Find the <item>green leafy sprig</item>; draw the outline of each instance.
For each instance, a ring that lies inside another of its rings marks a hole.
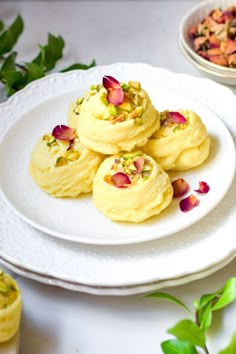
[[[10,26],[6,28],[4,23],[0,19],[0,81],[4,84],[7,95],[9,96],[20,90],[29,83],[44,76],[52,70],[56,65],[57,61],[63,57],[63,51],[65,44],[64,39],[60,36],[55,36],[50,33],[48,35],[48,43],[45,45],[39,45],[39,54],[30,62],[18,63],[16,62],[17,54],[13,49],[24,29],[24,23],[22,18],[19,14]],[[90,64],[86,65],[87,64],[76,63],[60,71],[63,72],[78,69],[86,70],[96,65],[95,60],[92,60]]]
[[[174,302],[175,303],[187,311],[191,316],[191,318],[184,319],[176,323],[173,327],[169,328],[167,332],[175,337],[174,339],[167,340],[161,343],[162,352],[166,354],[198,354],[200,350],[206,354],[210,354],[207,345],[207,331],[212,324],[213,312],[222,309],[236,300],[236,278],[230,278],[222,288],[211,294],[206,294],[200,297],[200,299],[193,302],[194,312],[193,314],[187,306],[182,301],[167,293],[157,292],[147,295],[148,298],[159,298]],[[236,332],[231,339],[231,341],[228,347],[220,351],[218,354],[236,354]]]

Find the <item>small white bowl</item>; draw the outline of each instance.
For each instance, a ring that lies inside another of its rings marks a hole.
[[[193,59],[198,63],[203,66],[208,68],[213,71],[227,74],[236,77],[236,68],[230,68],[221,66],[213,63],[205,59],[196,53],[193,49],[191,40],[189,37],[189,31],[191,27],[198,24],[213,10],[219,7],[223,9],[233,5],[236,6],[236,2],[232,0],[207,0],[209,1],[204,1],[194,7],[185,15],[180,24],[179,31],[179,40],[181,44],[191,57]]]
[[[187,51],[181,42],[179,40],[179,47],[182,53],[189,62],[196,68],[206,77],[215,81],[219,82],[219,83],[231,86],[236,86],[236,75],[229,74],[221,72],[219,72],[208,67],[203,65],[195,60]]]

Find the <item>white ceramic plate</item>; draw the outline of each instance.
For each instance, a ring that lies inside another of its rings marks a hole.
[[[48,85],[48,90],[41,95],[42,102],[22,114],[18,112],[19,117],[11,126],[1,140],[0,145],[0,165],[2,169],[0,180],[0,188],[3,195],[12,209],[25,221],[34,227],[50,235],[69,240],[90,244],[124,244],[141,242],[163,237],[172,234],[189,226],[201,219],[215,207],[221,200],[230,186],[235,172],[235,149],[232,137],[223,123],[216,114],[194,100],[172,91],[161,88],[153,82],[152,78],[147,77],[142,84],[149,94],[155,107],[159,110],[169,109],[174,110],[181,108],[191,109],[200,115],[208,130],[212,143],[209,159],[201,166],[190,171],[171,174],[171,178],[182,177],[186,179],[191,187],[190,192],[198,188],[199,181],[206,181],[210,186],[210,192],[206,195],[198,195],[201,204],[189,213],[182,213],[178,207],[179,200],[173,200],[172,205],[159,215],[139,224],[112,222],[95,209],[92,203],[92,194],[73,199],[63,199],[53,198],[41,190],[29,176],[28,167],[32,149],[39,137],[51,130],[58,124],[67,124],[67,113],[70,102],[83,95],[89,88],[91,84],[102,81],[99,67],[93,71],[94,76],[92,82],[90,77],[84,80],[83,85],[78,89],[71,84],[71,92],[62,95],[54,94],[53,86]],[[134,72],[131,78],[129,73],[123,80],[137,79]],[[61,75],[60,80],[62,87],[65,76]],[[116,79],[121,80],[119,74]]]
[[[6,261],[0,257],[0,263],[11,271],[16,273],[22,276],[41,283],[49,285],[58,286],[69,290],[92,294],[95,295],[118,296],[125,296],[129,295],[145,293],[162,289],[166,287],[175,286],[183,284],[199,279],[206,277],[217,271],[231,262],[235,258],[235,254],[231,254],[231,255],[222,261],[199,272],[183,275],[182,277],[166,279],[163,279],[159,281],[155,281],[148,283],[138,284],[136,285],[115,287],[109,286],[104,287],[100,286],[94,286],[86,285],[79,283],[75,281],[71,282],[72,281],[63,280],[43,274],[36,273],[18,266]],[[1,344],[0,347],[1,350]]]
[[[139,286],[162,284],[168,285],[168,280],[173,285],[202,277],[207,269],[212,269],[226,263],[234,256],[236,249],[235,237],[236,217],[236,184],[232,183],[230,189],[219,204],[206,216],[193,225],[170,236],[138,244],[124,245],[90,245],[77,243],[51,237],[22,221],[0,196],[0,256],[7,262],[13,264],[18,272],[23,269],[29,272],[40,274],[43,279],[47,278],[49,284],[57,284],[51,278],[58,279],[58,285],[63,287],[63,282],[80,284],[77,290],[100,294],[105,294],[106,290],[113,289],[113,295],[121,293],[124,287],[133,287],[133,294]],[[144,82],[151,79],[161,90],[168,90],[174,95],[179,94],[204,106],[221,118],[230,131],[235,140],[236,134],[236,98],[230,90],[210,80],[183,74],[176,74],[162,68],[156,68],[146,64],[138,63],[119,63],[114,65],[95,68],[100,77],[108,72],[115,77],[119,77],[123,80],[128,75]],[[0,113],[1,119],[0,132],[1,136],[15,120],[42,102],[43,92],[48,91],[53,96],[71,93],[71,86],[83,87],[84,77],[90,76],[90,82],[94,80],[94,68],[86,72],[71,72],[64,75],[62,86],[60,74],[54,74],[47,78],[34,82],[21,92],[15,95],[5,104],[0,105]],[[218,170],[214,180],[219,180],[222,172]]]

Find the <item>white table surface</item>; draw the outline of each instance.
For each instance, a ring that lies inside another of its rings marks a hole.
[[[62,35],[66,43],[63,59],[57,67],[59,69],[75,62],[89,63],[95,57],[97,65],[110,64],[116,62],[144,62],[169,69],[175,72],[183,72],[196,76],[200,76],[199,72],[188,63],[179,50],[177,43],[179,22],[186,11],[198,2],[189,0],[137,1],[0,1],[0,18],[9,24],[19,12],[25,20],[25,30],[16,48],[19,52],[19,60],[31,60],[38,53],[37,43],[46,44],[48,32]],[[21,288],[23,297],[23,311],[20,332],[20,354],[71,354],[75,353],[86,354],[161,354],[160,343],[171,337],[165,331],[183,317],[187,317],[186,313],[174,304],[160,300],[145,299],[143,295],[123,297],[97,296],[80,293],[38,283],[13,273]],[[182,299],[189,305],[203,293],[212,292],[221,287],[227,279],[236,275],[236,259],[229,264],[206,278],[172,288],[162,289]],[[222,315],[216,314],[216,323],[209,336],[209,346],[213,354],[228,344],[231,335],[236,329],[236,304],[231,304]],[[6,348],[0,346],[0,353],[5,353]],[[3,90],[0,101],[4,100]],[[9,269],[4,269],[10,273]]]

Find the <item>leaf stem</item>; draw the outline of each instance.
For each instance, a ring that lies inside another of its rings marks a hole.
[[[200,327],[199,314],[198,310],[196,310],[195,313],[195,323],[196,323],[198,327]],[[210,354],[206,345],[205,343],[204,350],[206,354]]]

